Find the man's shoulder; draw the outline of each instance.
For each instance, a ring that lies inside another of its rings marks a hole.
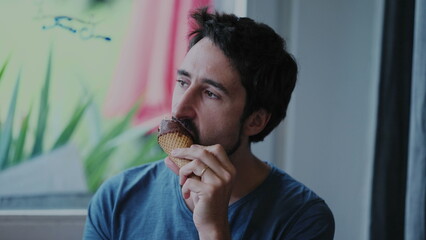
[[[283,170],[276,167],[272,166],[272,168],[270,176],[271,180],[271,184],[275,191],[284,198],[289,200],[293,199],[299,202],[308,202],[313,201],[322,200],[314,191],[298,180],[294,178],[289,174]]]
[[[281,212],[284,217],[288,220],[288,229],[292,232],[296,229],[304,229],[303,231],[309,230],[304,228],[317,224],[319,228],[324,227],[324,231],[328,234],[332,234],[334,231],[334,217],[329,207],[325,201],[311,189],[301,182],[297,180],[281,169],[273,168],[272,172],[273,178],[273,189],[270,190],[276,192],[276,198],[279,199],[276,203],[277,207],[274,209],[278,212]]]
[[[265,199],[271,207],[273,207],[275,211],[281,211],[293,216],[307,213],[314,209],[317,210],[321,210],[327,212],[327,214],[331,213],[330,209],[323,199],[311,189],[301,182],[297,180],[284,171],[273,166],[269,178],[265,181],[266,185],[267,197]]]

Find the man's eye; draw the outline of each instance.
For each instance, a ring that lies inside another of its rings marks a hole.
[[[180,87],[184,87],[188,85],[185,81],[181,79],[177,79],[177,83]]]
[[[219,96],[210,91],[206,90],[205,91],[206,95],[210,98],[215,99],[219,99]]]

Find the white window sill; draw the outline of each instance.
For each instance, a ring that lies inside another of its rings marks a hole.
[[[33,240],[41,239],[45,240],[54,239],[81,239],[84,227],[87,211],[86,209],[62,209],[58,210],[0,210],[0,239],[4,240],[25,239],[35,239]]]

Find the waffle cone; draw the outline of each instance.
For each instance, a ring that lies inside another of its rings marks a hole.
[[[190,147],[193,143],[192,138],[188,136],[178,132],[170,132],[172,133],[168,133],[158,136],[158,142],[161,148],[169,155],[173,149],[180,148],[186,148]],[[179,168],[186,164],[190,162],[190,160],[188,160],[180,158],[170,157],[170,158]]]

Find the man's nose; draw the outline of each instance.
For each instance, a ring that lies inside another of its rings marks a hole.
[[[174,96],[175,98],[173,102],[172,113],[173,116],[179,119],[192,119],[195,117],[196,113],[196,109],[197,102],[196,91],[190,87],[184,92]]]

